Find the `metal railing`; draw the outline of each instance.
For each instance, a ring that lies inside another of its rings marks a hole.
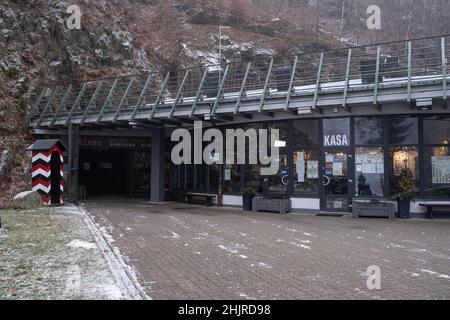
[[[28,120],[31,127],[41,127],[66,126],[76,118],[79,124],[109,122],[159,121],[180,118],[177,112],[182,109],[186,112],[181,116],[188,119],[195,116],[199,108],[207,109],[208,116],[215,117],[224,104],[233,106],[231,114],[240,114],[242,105],[252,100],[257,112],[262,112],[270,102],[283,100],[282,112],[290,110],[293,98],[306,96],[311,99],[310,108],[316,110],[322,95],[334,93],[342,94],[337,104],[348,108],[348,97],[350,93],[355,97],[371,92],[374,106],[378,104],[380,91],[386,88],[401,87],[405,88],[407,102],[411,102],[413,88],[425,84],[441,82],[442,88],[442,99],[447,100],[447,86],[449,71],[450,36],[437,37],[346,49],[340,49],[314,54],[310,53],[294,57],[291,63],[278,63],[274,60],[251,62],[238,62],[220,66],[210,66],[171,71],[165,74],[157,73],[127,76],[112,79],[88,81],[84,83],[56,86],[42,89],[28,115]]]

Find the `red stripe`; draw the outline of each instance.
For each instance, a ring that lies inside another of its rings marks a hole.
[[[41,196],[41,197],[44,203],[49,203],[51,198],[49,195],[45,195]]]
[[[42,185],[46,187],[49,187],[51,183],[51,181],[45,181],[42,179],[38,179],[34,181],[32,181],[32,187],[34,187],[38,185]]]
[[[32,167],[32,172],[36,171],[40,169],[45,170],[43,171],[49,172],[50,170],[50,166],[48,165],[44,165],[41,163],[38,164]]]

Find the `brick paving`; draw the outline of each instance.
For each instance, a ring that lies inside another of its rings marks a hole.
[[[183,204],[151,205],[136,201],[95,200],[84,203],[100,224],[110,231],[116,245],[136,269],[141,283],[150,297],[154,299],[450,299],[450,220],[427,221],[423,220],[399,221],[401,220],[335,218],[296,214],[284,215],[265,213],[250,213],[228,208],[208,208]],[[368,290],[367,285],[367,267],[377,264],[381,269],[381,290]]]

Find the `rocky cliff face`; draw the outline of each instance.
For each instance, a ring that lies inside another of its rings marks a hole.
[[[23,148],[32,141],[23,125],[26,109],[31,104],[38,87],[45,83],[72,82],[95,78],[116,76],[139,72],[160,71],[200,64],[207,65],[219,63],[220,59],[246,61],[271,57],[289,60],[293,54],[356,43],[394,39],[450,31],[446,17],[450,16],[450,6],[446,0],[296,0],[108,0],[4,0],[0,6],[0,152],[8,150],[15,155],[11,170],[0,185],[0,197],[5,204],[15,192],[25,188],[26,184],[22,178],[29,175],[24,170],[28,161]],[[382,31],[368,31],[365,26],[366,8],[375,1],[382,7],[384,25]],[[68,29],[67,21],[71,14],[67,13],[67,8],[75,3],[81,9],[80,30]],[[222,57],[218,54],[219,24],[232,27],[224,30]]]

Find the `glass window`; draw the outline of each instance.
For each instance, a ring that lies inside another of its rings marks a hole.
[[[194,165],[186,165],[185,168],[185,176],[186,190],[194,190]]]
[[[445,119],[424,119],[424,144],[443,145],[450,145],[450,118]]]
[[[405,167],[409,169],[416,183],[417,191],[419,187],[419,155],[417,147],[394,147],[390,149],[391,173],[390,175],[391,179],[390,183],[391,189],[391,195],[395,195],[399,193],[398,183],[399,177],[403,168]]]
[[[328,195],[344,195],[348,194],[348,182],[349,178],[348,171],[348,154],[341,152],[325,152],[325,167],[324,178],[328,181],[324,182],[325,192]]]
[[[425,195],[429,197],[435,197],[448,199],[450,196],[450,148],[446,145],[441,147],[425,147],[425,157],[424,168],[426,173],[425,178]]]
[[[277,161],[279,165],[279,169],[277,174],[268,177],[269,181],[269,190],[272,195],[283,195],[287,194],[288,190],[289,179],[288,152],[288,143],[287,139],[288,131],[288,122],[277,122],[268,124],[268,130],[279,129],[279,141],[275,142],[279,149],[279,159],[274,159],[274,161]]]
[[[219,185],[220,179],[220,165],[215,164],[213,165],[209,165],[208,168],[208,179],[209,189],[208,191],[213,193],[217,193]]]
[[[367,196],[372,196],[383,197],[385,193],[384,188],[384,153],[383,148],[356,148],[355,153],[356,157],[355,162],[356,169],[355,170],[356,191],[357,195],[362,197]]]
[[[350,118],[341,118],[337,119],[323,119],[323,143],[324,147],[345,147],[351,145],[350,136]]]
[[[318,138],[319,134],[318,129],[318,120],[299,120],[293,122],[293,128],[294,132],[293,137],[294,141],[294,145],[307,146],[315,146],[319,144],[319,140]]]
[[[228,193],[239,193],[240,191],[240,170],[241,166],[239,165],[225,165],[224,168],[224,182],[225,192]]]
[[[294,152],[294,194],[318,194],[319,190],[319,153],[317,149],[301,149],[296,148],[297,151]]]
[[[245,183],[244,188],[252,188],[258,193],[263,194],[263,178],[260,171],[260,164],[254,164],[256,165],[249,164],[249,147],[255,148],[257,146],[250,146],[247,139],[246,146],[246,164],[244,167],[244,179]],[[263,129],[262,123],[256,123],[242,128],[244,131],[252,128],[256,130],[259,135],[259,129]]]
[[[393,117],[389,119],[389,141],[390,145],[418,144],[418,122],[417,118],[407,117]]]
[[[204,192],[208,191],[207,190],[208,172],[208,166],[206,165],[194,165],[195,167],[195,173],[196,177],[195,181],[196,185],[195,187],[195,191]]]
[[[365,118],[355,118],[355,141],[356,145],[379,145],[383,144],[384,138],[384,133],[383,118],[372,117],[372,118],[369,117]]]
[[[246,165],[245,168],[245,188],[252,188],[258,193],[262,194],[263,192],[263,178],[260,173],[260,165]]]
[[[289,180],[289,172],[288,159],[287,155],[280,155],[280,157],[277,161],[279,162],[279,169],[277,174],[269,176],[269,190],[272,195],[281,195],[286,194],[288,190]]]

